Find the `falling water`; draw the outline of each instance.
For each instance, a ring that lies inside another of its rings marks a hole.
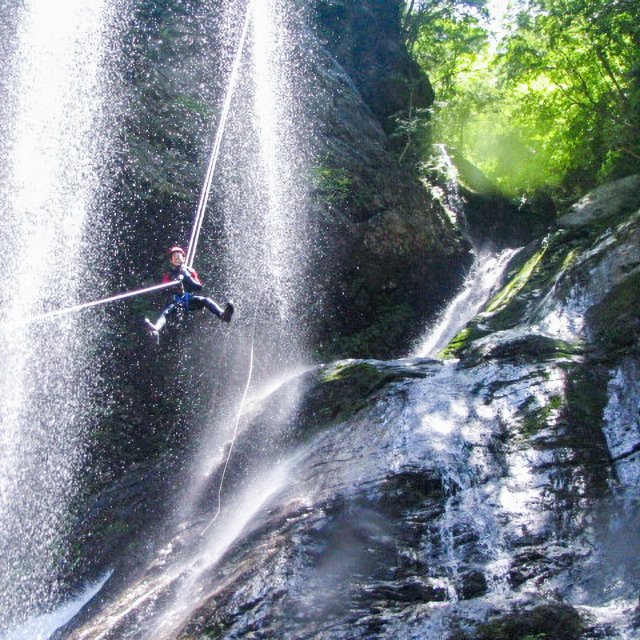
[[[228,290],[238,294],[235,332],[226,343],[228,372],[219,382],[223,390],[217,394],[227,402],[214,401],[206,437],[209,446],[202,448],[185,505],[198,501],[203,489],[209,493],[208,480],[222,461],[219,453],[232,436],[243,401],[250,361],[256,364],[250,371],[251,395],[292,369],[299,370],[304,360],[304,318],[301,314],[309,232],[305,218],[306,195],[305,170],[304,115],[299,105],[304,82],[292,69],[291,58],[294,54],[296,36],[288,23],[289,3],[278,0],[227,3],[226,30],[228,34],[229,60],[236,58],[241,45],[242,19],[248,15],[249,33],[242,57],[243,69],[225,129],[219,174],[214,187],[222,209],[224,277]]]
[[[513,249],[505,249],[499,252],[483,247],[474,247],[474,262],[460,289],[413,347],[410,357],[435,357],[480,310],[500,283],[501,278],[511,259],[518,251]],[[453,223],[459,225],[464,231],[465,223],[465,203],[459,191],[459,178],[458,171],[444,144],[436,144],[435,149],[435,167],[444,182],[440,200]]]
[[[1,234],[3,244],[4,274],[1,296],[0,440],[0,635],[32,616],[46,614],[65,595],[59,578],[70,558],[65,536],[83,457],[83,439],[90,411],[87,400],[91,384],[86,358],[91,346],[91,332],[82,320],[72,319],[22,327],[24,318],[76,301],[89,267],[82,264],[87,250],[82,233],[91,215],[99,181],[97,152],[101,139],[94,128],[101,115],[100,73],[107,7],[106,0],[69,0],[61,4],[44,0],[29,0],[15,4],[2,29],[14,29],[14,46],[3,68],[7,115],[2,124],[3,179],[0,198],[4,206]]]
[[[226,288],[235,299],[237,312],[225,344],[217,343],[216,354],[225,358],[218,371],[219,385],[212,407],[205,438],[208,443],[195,465],[194,481],[182,506],[188,510],[220,462],[218,453],[231,437],[246,380],[251,348],[255,350],[255,368],[251,382],[251,395],[258,393],[258,387],[305,365],[305,272],[308,262],[310,233],[305,215],[307,187],[305,180],[307,160],[304,111],[300,104],[306,82],[292,66],[291,59],[295,54],[297,35],[289,22],[290,5],[282,0],[243,1],[233,0],[226,4],[226,17],[221,28],[227,35],[227,67],[236,56],[245,16],[249,16],[249,32],[242,58],[242,67],[224,133],[220,162],[213,186],[215,200],[204,226],[204,235],[217,225],[223,238],[219,259]],[[229,68],[219,72],[229,79]],[[205,236],[203,253],[210,247]]]
[[[282,341],[282,324],[286,333],[280,353],[288,361],[302,358],[304,318],[300,317],[303,304],[310,238],[306,215],[308,140],[306,117],[302,103],[307,81],[293,64],[298,35],[290,23],[291,5],[283,0],[253,1],[253,15],[245,65],[245,82],[239,89],[238,103],[228,133],[228,164],[238,164],[241,176],[232,176],[228,166],[220,183],[225,203],[224,223],[225,229],[227,272],[231,287],[273,316],[274,321],[269,333],[279,332],[279,339],[272,341],[274,345]],[[239,185],[239,193],[235,192],[235,185]]]
[[[412,357],[435,357],[480,310],[487,302],[492,292],[496,289],[505,270],[516,251],[512,249],[506,249],[497,254],[481,251],[476,257],[471,269],[458,293],[445,308],[435,322],[427,330],[412,352]]]
[[[175,637],[182,624],[189,618],[203,593],[202,582],[216,567],[225,550],[258,521],[261,508],[289,481],[289,462],[266,453],[289,412],[296,407],[299,388],[294,384],[269,424],[261,424],[260,450],[243,456],[241,469],[232,454],[236,427],[240,420],[240,434],[246,423],[245,391],[249,391],[247,404],[290,370],[304,366],[304,292],[310,234],[305,217],[305,125],[300,93],[306,85],[290,65],[297,37],[289,23],[290,3],[279,0],[229,0],[219,30],[226,35],[226,51],[221,51],[219,74],[227,80],[226,94],[229,98],[232,61],[241,53],[242,65],[223,136],[217,172],[212,185],[212,204],[203,223],[202,241],[194,266],[199,267],[215,251],[224,287],[235,299],[237,311],[233,321],[220,335],[203,366],[215,382],[209,411],[198,439],[201,444],[173,520],[167,527],[170,539],[146,575],[129,587],[76,637],[93,639],[120,632],[151,639]],[[238,51],[245,15],[250,15],[250,30],[244,53]],[[222,248],[215,245],[217,234],[223,237]]]

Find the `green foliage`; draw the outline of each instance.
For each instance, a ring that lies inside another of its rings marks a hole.
[[[346,169],[342,168],[338,168],[323,164],[313,168],[312,177],[316,193],[318,193],[328,204],[335,205],[339,205],[347,203],[352,193],[352,179]]]
[[[433,139],[454,146],[510,196],[530,193],[549,186],[565,197],[574,197],[599,182],[640,171],[640,11],[638,3],[616,0],[521,0],[515,4],[506,35],[498,46],[490,41],[488,27],[481,22],[480,8],[461,1],[443,12],[437,5],[421,4],[416,10],[408,37],[414,57],[429,74],[438,96],[433,118]]]

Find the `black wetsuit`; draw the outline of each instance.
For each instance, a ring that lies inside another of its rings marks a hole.
[[[200,280],[197,273],[194,269],[184,266],[172,266],[169,270],[163,277],[163,282],[179,281],[181,284],[181,291],[173,296],[172,302],[163,310],[162,315],[167,318],[179,312],[188,313],[193,310],[197,310],[206,308],[213,314],[220,318],[223,318],[223,310],[215,301],[210,298],[195,294],[203,290],[203,285]]]

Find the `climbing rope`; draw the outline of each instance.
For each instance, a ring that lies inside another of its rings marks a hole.
[[[38,315],[27,317],[13,323],[3,323],[4,325],[13,324],[23,326],[39,321],[71,314],[82,310],[120,300],[150,293],[176,286],[176,281],[163,283],[127,292],[125,292],[90,302],[82,303],[66,308],[43,313]]]
[[[251,0],[247,9],[243,27],[235,57],[233,62],[226,94],[208,165],[207,171],[195,216],[192,232],[189,242],[185,263],[187,267],[192,267],[209,197],[216,165],[219,157],[223,134],[225,129],[233,95],[238,78],[240,65],[248,30],[254,0]]]
[[[217,511],[204,529],[201,531],[200,536],[203,536],[206,532],[216,521],[221,513],[222,505],[222,491],[226,473],[231,456],[233,448],[237,438],[240,420],[243,412],[251,382],[253,373],[254,353],[255,331],[258,305],[254,314],[252,334],[250,350],[249,367],[246,384],[244,390],[238,409],[234,426],[234,430],[223,467],[217,494]]]

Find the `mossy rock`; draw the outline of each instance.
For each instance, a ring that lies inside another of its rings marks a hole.
[[[314,374],[304,397],[304,402],[298,413],[296,423],[302,426],[298,434],[308,437],[324,427],[346,421],[360,411],[371,404],[371,399],[374,394],[391,383],[405,379],[426,377],[427,373],[421,364],[384,362],[378,361],[343,361],[322,368]]]
[[[489,340],[485,343],[467,346],[463,354],[463,366],[475,366],[485,361],[494,360],[516,364],[531,364],[561,360],[573,360],[583,355],[583,347],[579,345],[541,335],[527,335],[503,340]]]
[[[559,341],[532,340],[526,339],[520,342],[511,342],[511,346],[490,346],[474,347],[475,343],[490,334],[507,331],[536,318],[546,294],[555,288],[557,296],[562,297],[568,294],[573,282],[572,278],[565,278],[563,283],[561,276],[571,271],[583,255],[607,231],[602,225],[577,229],[560,230],[551,234],[541,243],[534,243],[513,260],[507,283],[475,318],[462,330],[440,354],[441,358],[463,358],[473,364],[489,357],[500,358],[515,356],[514,347],[524,347],[520,360],[526,360],[530,356],[541,356],[545,359],[559,355],[570,357],[582,354],[582,346]],[[615,289],[599,307],[603,320],[599,322],[597,313],[592,314],[595,329],[603,335],[609,351],[614,352],[630,347],[640,333],[639,304],[637,294],[638,276],[632,276],[626,284]],[[587,277],[579,272],[573,277]]]
[[[471,322],[454,337],[451,341],[438,355],[441,359],[451,359],[461,357],[472,342],[481,338],[488,334],[486,331],[481,330],[476,322]]]
[[[550,398],[547,404],[541,407],[531,409],[527,406],[520,408],[521,420],[521,433],[523,437],[528,438],[533,437],[542,430],[548,427],[552,418],[558,415],[565,405],[565,398],[561,395],[555,395]],[[531,397],[527,400],[531,401],[533,398]]]

